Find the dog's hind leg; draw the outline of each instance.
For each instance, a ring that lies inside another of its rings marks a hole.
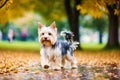
[[[71,55],[68,51],[67,56],[67,58],[66,59],[70,62],[71,66],[72,70],[73,69],[77,68],[77,62],[75,57],[73,56],[75,55]]]
[[[61,63],[61,69],[64,69],[65,63],[65,58],[62,58]]]

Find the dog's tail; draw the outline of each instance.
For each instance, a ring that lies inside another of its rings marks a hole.
[[[75,42],[77,41],[74,42],[70,45],[74,51],[78,46],[79,44],[79,42]]]
[[[64,36],[66,42],[70,45],[73,50],[75,50],[78,46],[79,42],[73,41],[73,38],[74,34],[70,31],[63,31],[62,30],[61,35]]]

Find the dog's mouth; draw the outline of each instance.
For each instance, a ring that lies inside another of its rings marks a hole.
[[[42,40],[42,44],[47,47],[51,46],[52,45],[50,40]]]
[[[42,43],[47,42],[52,42],[49,40],[42,40]]]
[[[45,37],[42,37],[40,40],[41,43],[47,42],[51,42],[49,38]]]

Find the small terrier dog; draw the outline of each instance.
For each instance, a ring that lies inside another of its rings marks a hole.
[[[69,63],[70,61],[71,67],[72,68],[77,68],[77,63],[75,58],[73,54],[73,50],[76,49],[77,45],[79,44],[78,42],[74,42],[73,39],[73,35],[74,37],[73,33],[65,31],[62,31],[61,34],[62,35],[64,36],[66,40],[64,41],[57,40],[57,30],[55,22],[53,22],[50,26],[46,27],[46,26],[40,23],[38,23],[38,35],[39,41],[41,44],[40,52],[41,56],[41,66],[46,69],[50,68],[53,69],[60,70],[58,69],[64,68],[64,66],[66,62],[66,59]]]

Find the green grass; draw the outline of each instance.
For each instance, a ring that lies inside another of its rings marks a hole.
[[[83,50],[102,50],[105,46],[105,44],[92,43],[81,43],[81,46]]]
[[[9,43],[11,42],[4,41],[0,41],[0,50],[13,50],[26,51],[39,51],[40,47],[40,46],[39,42],[20,42],[20,41]]]
[[[15,50],[19,51],[17,50],[22,51],[39,51],[40,50],[40,46],[39,42],[26,42],[16,41],[12,43],[10,43],[7,41],[0,41],[0,50]],[[100,49],[104,48],[105,44],[89,43],[81,43],[81,48],[82,46],[83,50],[102,50]]]

